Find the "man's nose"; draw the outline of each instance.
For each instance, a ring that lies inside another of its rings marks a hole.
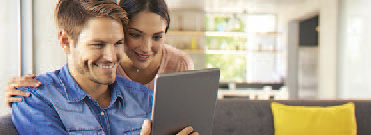
[[[114,45],[113,44],[111,45],[106,45],[106,46],[103,51],[103,58],[108,61],[115,62],[116,62],[117,58],[117,53],[116,55],[117,51],[115,49]]]

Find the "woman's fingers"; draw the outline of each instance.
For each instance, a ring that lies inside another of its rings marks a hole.
[[[18,95],[16,96],[21,96],[26,97],[30,96],[30,93],[25,92],[20,90],[12,89],[7,89],[5,92],[5,96],[8,98],[12,97]]]
[[[28,75],[22,76],[28,78],[32,78],[32,79],[36,77],[36,75],[34,74],[30,74]]]
[[[12,78],[10,82],[7,85],[5,91],[5,102],[7,103],[8,107],[11,107],[11,103],[14,102],[21,102],[22,100],[22,98],[16,97],[13,96],[20,96],[27,97],[31,94],[20,90],[15,89],[17,88],[26,87],[38,87],[41,83],[37,80],[33,79],[35,78],[35,75],[27,75],[19,78]]]
[[[16,97],[7,97],[9,98],[5,98],[5,102],[7,103],[8,108],[11,108],[12,107],[12,103],[15,102],[21,102],[22,100],[22,98]]]
[[[27,97],[31,95],[30,94],[22,91],[21,90],[17,90],[14,88],[12,89],[7,89],[5,92],[5,101],[9,108],[11,108],[11,103],[14,102],[21,102],[22,100],[22,98],[17,97],[13,97],[14,95],[25,96]]]
[[[16,102],[21,102],[22,100],[22,98],[16,97],[12,97],[5,99],[8,101],[5,101],[9,103]]]
[[[13,88],[30,87],[37,87],[42,83],[37,80],[30,77],[23,77],[21,78],[14,78],[10,81],[12,82],[9,82],[8,87]]]

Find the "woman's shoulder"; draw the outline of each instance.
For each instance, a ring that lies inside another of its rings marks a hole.
[[[170,45],[166,44],[164,44],[164,48],[165,54],[164,52],[164,57],[171,58],[174,60],[184,60],[182,61],[188,60],[192,60],[190,56],[186,53]]]
[[[164,57],[163,61],[164,60],[163,64],[165,65],[165,71],[163,72],[177,72],[187,70],[193,70],[194,68],[194,64],[192,58],[186,53],[170,45],[164,44]]]

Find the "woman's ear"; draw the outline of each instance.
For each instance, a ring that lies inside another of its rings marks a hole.
[[[67,54],[70,54],[70,43],[72,43],[72,39],[71,38],[67,33],[65,30],[61,29],[60,29],[58,33],[58,40],[59,38],[60,45]]]

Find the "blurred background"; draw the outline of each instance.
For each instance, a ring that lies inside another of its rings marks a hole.
[[[248,98],[252,100],[267,99],[371,99],[371,66],[371,45],[368,41],[371,36],[371,26],[367,25],[371,20],[371,8],[371,1],[367,0],[166,0],[170,11],[171,23],[165,42],[189,54],[195,63],[195,69],[212,68],[221,68],[221,76],[219,94],[219,99],[226,98]],[[0,8],[0,99],[3,100],[3,93],[6,85],[12,77],[22,76],[28,74],[38,74],[55,70],[61,68],[66,62],[66,56],[59,45],[57,37],[57,30],[54,23],[54,9],[58,0],[1,0]],[[3,101],[0,106],[0,113],[6,113]]]

